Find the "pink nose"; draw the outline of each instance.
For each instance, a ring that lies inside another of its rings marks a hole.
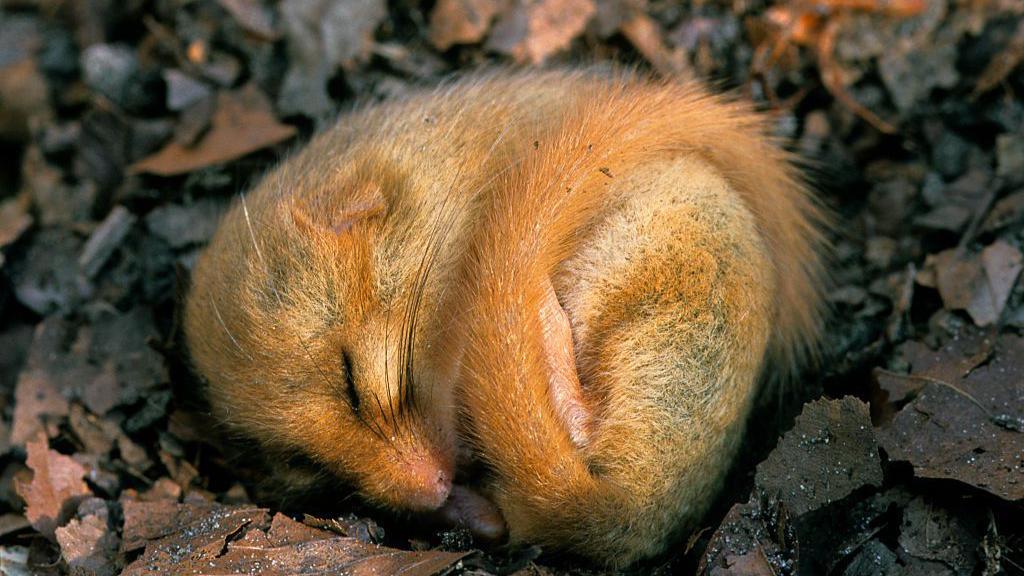
[[[452,488],[452,475],[430,459],[412,461],[407,465],[405,477],[405,500],[409,509],[414,512],[422,512],[436,510],[447,500]]]

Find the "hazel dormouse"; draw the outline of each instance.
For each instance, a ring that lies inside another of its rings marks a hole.
[[[347,114],[272,171],[236,202],[196,264],[185,308],[184,336],[216,420],[232,434],[248,439],[280,467],[299,454],[376,506],[463,522],[483,538],[533,543],[618,567],[661,553],[671,536],[694,529],[714,498],[743,438],[745,424],[760,383],[794,373],[813,352],[820,330],[824,217],[788,156],[766,136],[766,120],[744,103],[711,94],[696,83],[652,79],[636,73],[584,70],[477,74]],[[306,483],[286,484],[282,490],[305,490]]]

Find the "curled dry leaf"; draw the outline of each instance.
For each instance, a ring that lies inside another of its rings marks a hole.
[[[596,10],[592,0],[542,0],[536,1],[516,0],[512,6],[499,17],[492,30],[486,45],[488,49],[510,56],[520,63],[539,64],[555,53],[568,47],[573,39],[581,33]]]
[[[85,468],[70,457],[49,449],[47,440],[43,436],[27,443],[27,465],[33,474],[30,483],[18,485],[18,492],[26,503],[26,517],[35,529],[48,538],[53,539],[57,528],[62,525],[74,511],[80,501],[91,494],[90,490],[83,480],[86,473]]]
[[[255,151],[280,143],[294,136],[296,128],[278,122],[274,116],[269,102],[255,85],[250,84],[236,91],[223,91],[219,95],[210,130],[194,147],[187,148],[176,142],[172,142],[156,153],[132,165],[133,171],[165,176],[184,174],[203,168],[235,160]]]

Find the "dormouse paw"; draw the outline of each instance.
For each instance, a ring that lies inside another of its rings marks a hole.
[[[590,438],[592,419],[591,411],[586,405],[576,366],[572,333],[568,315],[560,304],[550,281],[545,281],[545,296],[540,309],[540,317],[543,328],[544,350],[550,371],[549,390],[553,407],[563,422],[573,443],[580,448],[586,446]]]
[[[481,543],[490,544],[499,543],[505,539],[507,532],[504,518],[498,508],[489,500],[475,491],[465,486],[459,485],[454,485],[446,502],[435,513],[439,522],[448,527],[459,527],[468,529],[475,539]]]

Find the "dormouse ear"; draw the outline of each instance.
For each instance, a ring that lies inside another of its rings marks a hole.
[[[312,202],[297,202],[291,206],[292,218],[301,230],[312,235],[331,235],[339,237],[345,235],[357,224],[385,214],[387,207],[385,199],[379,186],[373,182],[368,182],[353,193],[336,202],[331,200]]]

